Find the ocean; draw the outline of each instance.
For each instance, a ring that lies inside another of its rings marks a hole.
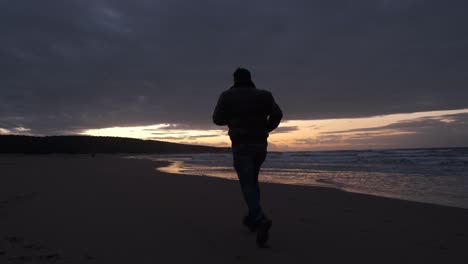
[[[330,151],[292,152],[275,152],[269,153],[260,173],[260,182],[327,187],[346,191],[421,202],[458,207],[468,208],[468,148],[444,148],[442,149],[406,149],[384,150]],[[201,175],[236,180],[237,176],[232,166],[232,156],[229,152],[224,154],[201,154],[134,156],[140,158],[169,161],[171,165],[158,169],[167,172],[194,175]]]

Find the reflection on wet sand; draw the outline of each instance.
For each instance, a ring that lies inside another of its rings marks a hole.
[[[183,164],[184,164],[183,161],[166,160],[164,161],[169,161],[170,163],[168,166],[162,167],[157,168],[158,171],[169,173],[181,174],[184,167]]]

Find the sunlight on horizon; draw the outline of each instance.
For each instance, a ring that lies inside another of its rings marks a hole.
[[[395,125],[418,121],[426,118],[449,124],[454,121],[451,115],[468,113],[468,109],[433,111],[399,114],[395,114],[356,118],[309,120],[286,120],[282,122],[278,130],[270,134],[269,141],[270,150],[285,151],[294,151],[336,149],[385,148],[388,138],[394,138],[404,135],[414,134],[418,132],[401,130]],[[87,130],[82,132],[83,135],[127,137],[158,140],[179,143],[205,145],[225,147],[230,145],[230,141],[227,135],[227,127],[219,127],[219,129],[196,130],[182,129],[178,124],[158,124],[147,126],[121,127],[113,127]],[[365,142],[370,139],[378,139],[379,144]],[[387,145],[390,148],[398,146]],[[360,139],[364,143],[357,143]]]

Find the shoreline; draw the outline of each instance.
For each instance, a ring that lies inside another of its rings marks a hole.
[[[154,168],[165,164],[148,160],[128,159],[113,155],[83,156],[0,156],[0,263],[34,262],[55,263],[149,263],[162,262],[181,263],[194,262],[217,263],[308,263],[312,262],[327,263],[359,262],[364,263],[464,263],[468,257],[466,246],[468,242],[468,210],[464,209],[345,192],[328,188],[262,183],[262,203],[266,212],[273,220],[269,249],[259,250],[255,244],[255,237],[241,225],[241,218],[246,211],[237,182],[205,176],[190,176],[159,172]]]
[[[267,184],[275,184],[296,186],[300,186],[318,188],[327,188],[331,189],[350,193],[368,195],[372,196],[398,200],[418,203],[432,205],[443,206],[453,208],[463,209],[468,210],[468,207],[458,206],[434,202],[417,200],[406,199],[400,196],[382,193],[376,193],[361,191],[357,189],[353,189],[352,187],[338,187],[331,184],[308,184],[292,183],[282,182],[268,181],[262,180],[262,176],[260,172],[259,180],[261,184],[269,183]],[[157,170],[166,173],[174,174],[179,175],[184,175],[198,177],[205,177],[221,179],[238,182],[238,178],[227,178],[218,176],[202,175],[194,175],[187,173],[181,172],[184,168],[184,161],[173,160],[164,158],[153,159],[149,158],[131,157],[123,157],[126,158],[133,158],[142,159],[159,162],[164,162],[164,163],[156,167]]]

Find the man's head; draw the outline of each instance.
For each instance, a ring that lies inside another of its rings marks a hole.
[[[234,79],[234,83],[247,83],[251,82],[251,75],[249,71],[247,69],[243,68],[237,68],[233,75]]]

